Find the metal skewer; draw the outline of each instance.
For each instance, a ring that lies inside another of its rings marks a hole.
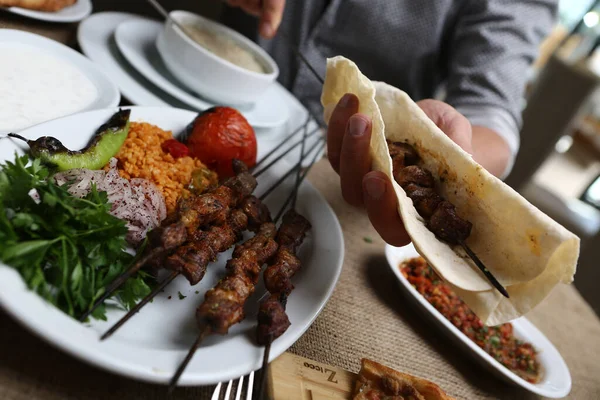
[[[170,382],[169,389],[169,393],[172,393],[185,369],[193,357],[200,345],[202,341],[210,332],[210,327],[207,326],[203,328],[183,361],[178,368]],[[306,176],[306,172],[301,176],[303,177],[297,179],[294,189],[287,201],[283,204],[273,222],[276,223],[283,214],[292,197],[296,196],[300,185]],[[305,154],[301,153],[299,163],[292,169],[297,171],[299,177],[301,173],[301,164],[304,157],[309,155],[315,146],[314,146]],[[320,149],[313,158],[308,168],[314,163],[320,154]],[[268,366],[268,359],[270,351],[270,346],[265,351],[266,362]],[[266,374],[264,371],[261,380],[265,380]],[[325,142],[322,142],[322,146],[324,146]],[[277,185],[281,182],[278,182],[274,185]],[[306,139],[306,135],[304,135],[304,139]],[[265,385],[261,384],[261,388]]]
[[[258,177],[261,175],[281,159],[281,155],[279,157],[275,159],[262,168],[258,171],[252,174],[256,177]],[[304,139],[296,142],[283,154],[285,155],[287,154],[297,147],[304,144]],[[318,128],[310,132],[312,133],[308,136],[311,136],[320,129]]]
[[[129,311],[107,331],[101,336],[100,340],[105,340],[111,336],[137,313],[180,274],[178,271],[172,271],[166,279],[164,280]],[[284,179],[279,179],[262,195],[260,199],[263,200],[275,189],[282,183]],[[305,157],[301,157],[300,162],[288,170],[284,177],[291,175],[295,170],[300,171],[302,162]],[[278,215],[274,221],[275,223],[282,214],[282,212],[289,203],[289,199],[284,204],[281,211],[276,215]],[[316,143],[306,155],[306,158],[317,146],[320,142],[324,147],[324,142],[321,140]],[[320,153],[320,149],[316,154],[317,157]],[[316,157],[312,161],[314,164]]]
[[[486,277],[489,281],[504,297],[509,298],[509,295],[507,291],[499,282],[494,276],[485,266],[483,263],[477,256],[468,246],[464,241],[459,241],[459,243],[463,248],[467,254]]]
[[[297,171],[296,180],[294,190],[290,194],[286,200],[274,220],[279,220],[282,216],[290,202],[292,202],[292,208],[295,208],[298,195],[299,187],[316,161],[325,145],[325,142],[323,142],[317,152],[304,172],[303,173],[300,166]],[[261,371],[257,400],[262,400],[264,395],[268,373],[270,352],[273,339],[270,335],[264,350]],[[304,157],[304,142],[301,151],[299,165],[302,161]],[[306,129],[302,138],[305,140],[307,136],[307,132]],[[311,150],[307,152],[310,154]]]
[[[179,272],[173,270],[166,279],[165,279],[147,295],[134,307],[123,317],[101,336],[100,340],[102,341],[108,338],[113,334],[132,317],[138,312],[159,293],[178,276],[179,276]]]
[[[273,341],[271,336],[269,336],[269,340],[266,345],[264,350],[262,364],[261,371],[257,400],[262,400],[264,397],[264,392],[266,388],[266,383],[268,375],[269,360],[272,341]]]

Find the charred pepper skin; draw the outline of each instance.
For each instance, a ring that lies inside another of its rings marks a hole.
[[[29,145],[32,156],[53,167],[58,171],[81,168],[96,170],[103,168],[109,161],[118,152],[128,136],[130,123],[130,110],[119,110],[104,124],[99,128],[92,139],[87,146],[80,150],[76,151],[70,150],[63,145],[59,140],[53,137],[44,136],[34,140],[29,140],[19,135],[10,132],[7,136],[25,141]]]

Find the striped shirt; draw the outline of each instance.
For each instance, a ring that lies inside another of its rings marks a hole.
[[[519,147],[519,134],[524,93],[530,67],[537,54],[539,44],[550,31],[555,20],[558,0],[291,0],[287,0],[281,28],[323,77],[328,56],[342,55],[354,61],[369,79],[386,82],[405,91],[415,100],[435,97],[443,87],[444,100],[468,118],[472,124],[491,128],[506,140],[513,156],[505,175],[509,172]],[[321,115],[320,98],[321,86],[308,69],[297,59],[283,35],[278,35],[274,40],[263,40],[253,36],[273,57],[280,67],[279,81],[294,94],[317,115]],[[256,26],[246,26],[246,34],[256,33]]]

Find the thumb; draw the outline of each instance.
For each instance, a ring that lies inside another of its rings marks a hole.
[[[259,31],[261,36],[268,39],[274,37],[278,29],[281,22],[285,5],[285,0],[262,0],[262,11],[259,24]]]

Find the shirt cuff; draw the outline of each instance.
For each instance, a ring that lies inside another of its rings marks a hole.
[[[514,165],[517,153],[519,149],[520,141],[519,129],[517,123],[510,113],[500,108],[485,106],[456,106],[456,110],[462,114],[470,121],[471,125],[483,126],[494,131],[509,145],[510,155],[507,166],[499,179],[505,179],[511,171]]]

